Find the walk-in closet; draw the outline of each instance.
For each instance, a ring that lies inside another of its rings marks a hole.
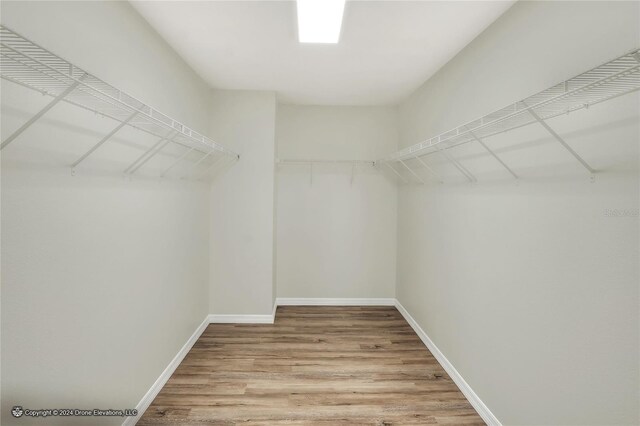
[[[4,1],[0,2],[0,421],[1,425],[164,426],[516,425],[565,426],[640,425],[640,1],[400,0]]]

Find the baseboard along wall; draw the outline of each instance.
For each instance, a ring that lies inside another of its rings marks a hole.
[[[486,423],[491,426],[502,426],[501,422],[496,417],[473,390],[451,363],[439,349],[426,333],[398,300],[395,300],[395,306],[416,333],[438,362],[452,379],[466,398]]]
[[[136,406],[138,415],[136,416],[127,417],[121,426],[131,426],[135,425],[140,417],[147,409],[185,357],[205,330],[209,323],[209,318],[206,317],[171,361],[151,387]]]
[[[396,299],[392,298],[277,298],[275,303],[279,306],[395,306]]]
[[[395,306],[443,368],[456,384],[470,403],[486,423],[491,426],[503,426],[500,422],[474,391],[421,327],[397,299],[393,298],[277,298],[273,308],[272,314],[258,315],[244,315],[212,314],[208,315],[165,369],[136,407],[138,411],[138,416],[127,418],[122,426],[134,426],[139,418],[146,410],[209,324],[216,323],[274,324],[277,306]]]

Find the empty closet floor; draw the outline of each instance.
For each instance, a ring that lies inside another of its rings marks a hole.
[[[211,324],[207,328],[140,420],[138,425],[172,424],[177,425],[352,425],[485,424],[395,307],[300,307],[278,307],[275,324]]]

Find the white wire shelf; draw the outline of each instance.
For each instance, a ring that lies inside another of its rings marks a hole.
[[[426,140],[398,151],[375,162],[390,167],[395,163],[400,163],[416,177],[411,168],[407,166],[406,161],[416,159],[425,165],[419,157],[438,151],[442,154],[471,181],[477,180],[447,152],[457,146],[472,142],[479,143],[516,178],[518,177],[499,157],[484,144],[483,139],[534,123],[539,123],[579,161],[591,173],[595,172],[562,138],[549,127],[545,120],[585,108],[636,91],[640,89],[640,50],[635,50],[536,94]]]
[[[23,126],[2,142],[1,148],[5,147],[30,125],[60,101],[74,105],[112,119],[121,124],[72,165],[76,166],[124,126],[136,128],[159,138],[158,143],[143,155],[149,156],[138,160],[146,162],[151,156],[156,154],[167,144],[172,143],[184,146],[188,151],[202,154],[202,161],[205,157],[216,156],[238,159],[239,155],[225,147],[111,85],[0,24],[0,77],[12,82],[55,98]]]

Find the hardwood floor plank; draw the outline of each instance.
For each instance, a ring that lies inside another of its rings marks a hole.
[[[286,306],[277,308],[275,324],[210,324],[139,421],[138,425],[185,425],[189,426],[242,425],[411,425],[450,424],[483,425],[482,420],[395,307]]]

